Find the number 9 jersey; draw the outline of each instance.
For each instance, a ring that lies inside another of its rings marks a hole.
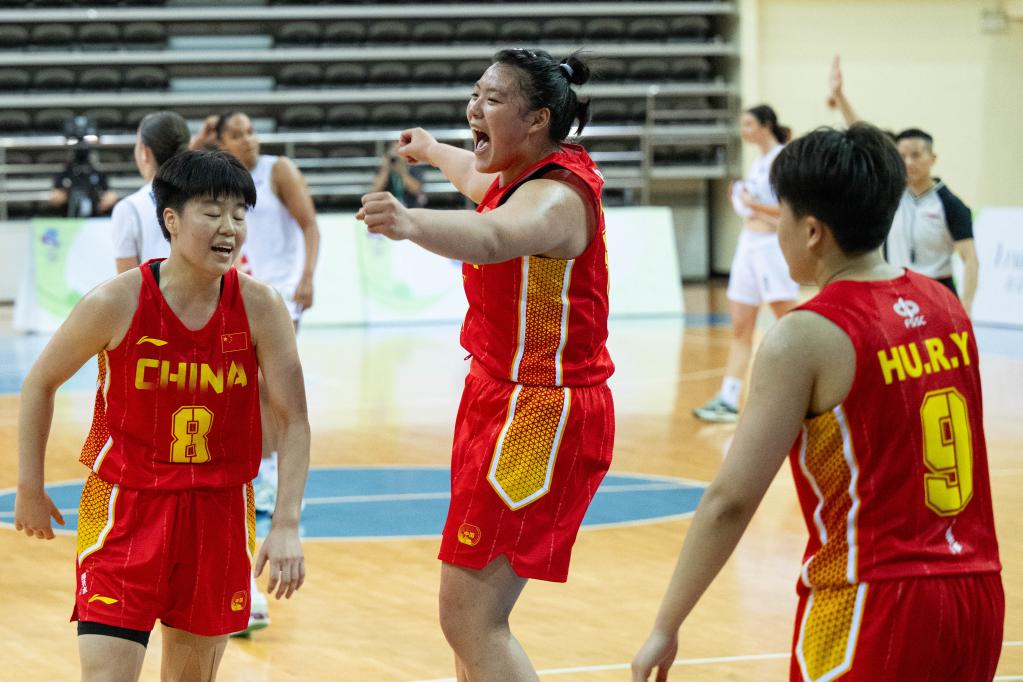
[[[103,480],[130,488],[171,490],[233,486],[252,481],[258,470],[261,447],[261,431],[257,379],[258,365],[240,289],[238,272],[232,268],[223,276],[220,300],[210,320],[199,330],[189,330],[168,305],[159,288],[159,263],[156,259],[140,266],[142,278],[137,309],[126,335],[116,348],[101,353],[93,422],[79,460]]]
[[[851,388],[843,403],[830,411],[806,420],[789,456],[809,537],[800,579],[805,588],[826,588],[913,577],[1000,572],[984,435],[979,360],[972,325],[958,300],[940,283],[908,271],[902,277],[885,281],[837,281],[798,309],[817,313],[840,327],[849,337],[856,351],[856,370]]]

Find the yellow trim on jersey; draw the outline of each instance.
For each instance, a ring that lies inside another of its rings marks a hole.
[[[808,597],[801,623],[795,652],[804,682],[829,682],[843,675],[851,669],[858,641],[868,589],[866,583],[839,588],[828,588],[812,591]]]

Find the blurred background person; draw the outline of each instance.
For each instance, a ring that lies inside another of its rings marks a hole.
[[[791,279],[778,242],[777,229],[780,212],[777,199],[769,183],[771,165],[791,136],[791,130],[779,124],[776,112],[769,105],[758,105],[744,112],[740,121],[740,132],[743,142],[756,146],[762,154],[753,164],[746,178],[732,185],[731,198],[734,209],[744,222],[732,263],[727,291],[732,330],[732,337],[723,380],[718,393],[706,404],[693,410],[693,414],[702,421],[732,423],[737,422],[743,382],[749,366],[757,317],[761,304],[766,303],[778,318],[796,306],[800,286]]]
[[[425,166],[417,165],[411,165],[397,153],[397,141],[390,145],[381,165],[373,181],[371,192],[389,192],[409,208],[415,208],[424,207],[427,203],[427,198],[423,190],[423,183],[422,179],[425,171]]]
[[[72,147],[72,154],[65,168],[54,180],[50,200],[51,205],[65,208],[65,216],[71,218],[81,218],[103,215],[109,212],[117,201],[117,194],[109,189],[106,175],[96,167],[92,144],[98,141],[98,134],[86,116],[74,116],[65,126],[66,144]]]
[[[166,258],[169,254],[169,243],[164,237],[159,225],[155,200],[152,191],[152,180],[161,166],[174,155],[188,148],[190,134],[185,120],[177,113],[170,111],[162,111],[149,114],[142,119],[138,128],[134,154],[135,163],[145,183],[140,189],[118,202],[112,211],[112,223],[117,273],[127,271],[153,258]]]

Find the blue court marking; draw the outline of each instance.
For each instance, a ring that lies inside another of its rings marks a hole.
[[[442,531],[449,501],[449,470],[444,467],[331,467],[311,469],[306,490],[306,507],[302,515],[301,533],[304,538],[322,540],[385,540],[438,537]],[[631,473],[613,473],[606,476],[583,522],[584,528],[615,527],[687,517],[693,513],[706,487],[705,483],[683,479]],[[53,483],[46,489],[64,517],[67,527],[54,526],[57,532],[70,534],[77,529],[78,506],[83,480]],[[13,527],[14,489],[0,490],[0,526]],[[257,520],[257,535],[263,537],[269,528],[269,518],[261,514]]]

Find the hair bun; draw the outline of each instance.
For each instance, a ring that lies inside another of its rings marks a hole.
[[[590,68],[575,55],[577,54],[572,54],[560,63],[561,69],[565,74],[568,81],[572,84],[577,85],[581,85],[587,82],[590,77]]]

